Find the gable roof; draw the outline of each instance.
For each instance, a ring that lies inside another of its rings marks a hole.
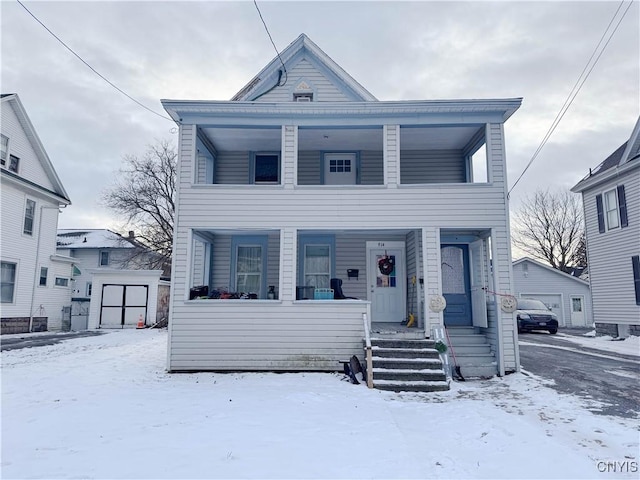
[[[71,202],[68,195],[61,182],[46,151],[37,134],[35,129],[28,116],[20,100],[18,94],[0,94],[0,101],[3,105],[11,105],[42,166],[49,179],[54,187],[54,193],[61,199],[63,204],[70,204]],[[18,175],[10,175],[16,180],[21,180],[33,185],[33,182],[29,182]],[[7,174],[12,173],[2,169],[2,174]],[[48,192],[50,191],[39,186],[36,186]]]
[[[514,266],[518,265],[522,263],[528,262],[537,266],[548,270],[553,272],[558,275],[562,276],[563,278],[567,278],[575,281],[579,283],[584,285],[589,286],[589,283],[577,277],[571,275],[560,270],[552,268],[552,267],[544,264],[529,257],[524,257],[517,260],[513,261],[512,265]]]
[[[74,249],[105,248],[134,248],[135,246],[131,240],[107,229],[83,229],[79,230],[71,229],[59,229],[57,232],[57,248]]]
[[[353,96],[353,101],[377,101],[377,99],[344,70],[313,42],[309,38],[306,34],[303,33],[269,63],[246,85],[230,100],[235,101],[252,101],[265,93],[278,84],[282,75],[286,75],[287,67],[292,65],[301,55],[323,66],[340,85]],[[281,72],[283,62],[285,67],[285,72]]]
[[[640,165],[640,117],[639,117],[629,139],[619,147],[601,163],[594,168],[589,170],[589,174],[570,190],[577,193],[608,179],[610,175],[621,169],[634,168]]]

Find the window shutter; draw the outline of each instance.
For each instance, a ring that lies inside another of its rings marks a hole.
[[[624,184],[617,187],[618,203],[620,215],[621,228],[628,227],[628,219],[626,201]]]
[[[603,207],[602,195],[600,194],[596,196],[597,215],[598,221],[598,226],[600,234],[605,232],[604,216]]]
[[[640,305],[640,256],[633,256],[632,259],[633,270],[634,282],[635,293],[636,305]]]

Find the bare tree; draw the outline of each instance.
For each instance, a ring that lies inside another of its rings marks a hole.
[[[515,246],[533,257],[547,262],[551,267],[566,272],[570,271],[572,266],[576,266],[581,240],[584,236],[583,213],[580,197],[568,191],[559,191],[555,192],[539,190],[524,200],[514,216],[514,224],[512,230],[512,241]]]
[[[145,258],[144,262],[150,267],[167,269],[171,261],[175,207],[175,191],[177,164],[177,155],[175,147],[169,141],[159,141],[154,145],[149,145],[143,157],[128,155],[123,158],[124,166],[119,170],[120,174],[112,186],[107,189],[103,195],[103,204],[126,220],[125,228],[135,232],[135,240],[141,248],[136,249],[137,262],[141,263],[141,256]]]

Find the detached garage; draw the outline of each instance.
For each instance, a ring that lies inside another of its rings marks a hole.
[[[135,328],[141,318],[146,327],[155,323],[158,300],[158,289],[160,282],[161,270],[107,270],[102,269],[93,271],[92,284],[92,291],[88,324],[89,329],[112,329]]]
[[[589,283],[527,257],[514,261],[513,264],[514,291],[518,297],[538,299],[544,303],[557,315],[560,327],[590,327],[593,322],[590,288]]]

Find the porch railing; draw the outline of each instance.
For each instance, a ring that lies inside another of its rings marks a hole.
[[[363,319],[365,336],[365,356],[367,376],[366,381],[368,388],[373,388],[373,370],[372,351],[372,347],[370,335],[368,318],[366,313],[362,314]]]

